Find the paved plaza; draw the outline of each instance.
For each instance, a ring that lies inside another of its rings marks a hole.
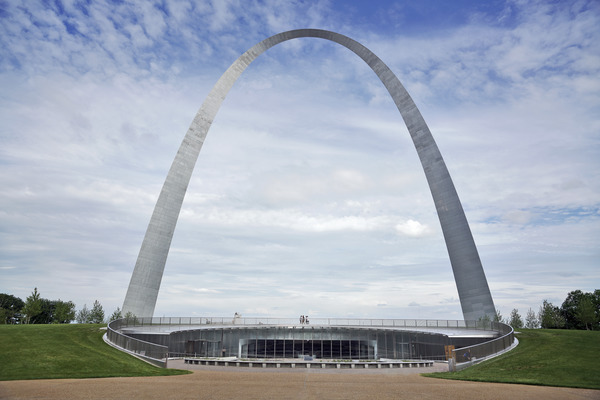
[[[35,380],[29,381],[0,381],[0,399],[161,399],[288,399],[460,399],[464,400],[509,399],[543,399],[547,400],[582,399],[600,399],[600,391],[583,389],[558,388],[522,385],[453,381],[422,377],[419,373],[446,369],[446,364],[436,364],[433,368],[402,370],[357,370],[353,371],[319,370],[283,370],[277,371],[258,369],[252,371],[226,367],[187,366],[181,362],[170,361],[170,367],[193,369],[193,374],[166,377],[80,379]]]

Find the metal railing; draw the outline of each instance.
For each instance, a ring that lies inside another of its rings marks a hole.
[[[147,326],[157,327],[217,325],[222,326],[229,326],[233,325],[248,326],[264,325],[275,326],[333,326],[364,327],[417,328],[447,328],[489,330],[495,330],[492,322],[486,321],[440,320],[414,319],[368,319],[346,318],[309,318],[309,322],[301,323],[299,319],[285,318],[208,317],[148,317],[140,318],[134,317],[119,320],[119,328],[128,327],[142,327]]]
[[[118,319],[120,320],[111,321],[107,327],[107,338],[110,343],[117,347],[133,354],[155,365],[162,367],[166,367],[168,352],[168,347],[130,337],[118,331],[119,330],[130,325],[128,319]]]
[[[427,328],[463,329],[493,331],[503,335],[498,338],[475,345],[452,350],[452,358],[449,366],[450,370],[456,369],[456,364],[472,363],[509,348],[514,343],[514,332],[511,327],[502,323],[486,321],[395,319],[360,319],[338,318],[317,318],[309,319],[309,323],[300,323],[300,319],[280,318],[202,317],[150,317],[140,318],[135,317],[116,320],[109,323],[107,331],[107,339],[114,345],[158,366],[165,367],[169,353],[168,347],[134,338],[121,331],[128,328],[151,327],[154,332],[163,325],[166,331],[173,331],[173,326],[184,330],[186,326],[195,327],[203,326],[207,327],[232,326],[274,326],[297,327],[317,326],[344,327],[414,328],[418,329]]]
[[[475,363],[509,348],[514,344],[514,331],[512,327],[503,323],[495,322],[488,322],[492,330],[499,332],[502,336],[495,339],[474,345],[452,350],[452,359],[449,368],[452,372],[458,369],[456,365],[469,363],[471,364]]]

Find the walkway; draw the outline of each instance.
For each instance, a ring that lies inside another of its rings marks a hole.
[[[593,390],[453,381],[421,377],[416,369],[364,370],[280,370],[275,372],[263,369],[236,371],[228,367],[191,366],[194,372],[188,375],[165,377],[82,379],[11,381],[0,382],[0,399],[30,399],[34,398],[53,399],[147,399],[151,400],[180,399],[230,399],[234,398],[255,399],[440,399],[488,400],[509,398],[513,400],[528,399],[562,400],[567,399],[600,399],[600,391]],[[179,366],[174,361],[170,367],[185,368],[183,362]]]

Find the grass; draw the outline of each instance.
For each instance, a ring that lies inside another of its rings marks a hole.
[[[66,325],[0,325],[0,380],[54,379],[63,378],[86,378],[177,375],[188,373],[188,371],[158,368],[109,346],[102,339],[104,325],[82,324]]]
[[[188,371],[158,368],[108,346],[102,339],[104,325],[0,325],[0,380],[119,377],[176,375],[188,373]],[[504,355],[455,373],[432,373],[423,375],[438,378],[463,380],[600,389],[600,331],[550,330],[523,330],[517,336],[520,343],[515,349]]]
[[[539,329],[533,330],[524,329],[516,335],[520,344],[514,349],[506,354],[458,372],[450,373],[436,373],[424,374],[425,376],[449,379],[537,385],[596,389],[600,389],[600,331],[554,330]]]

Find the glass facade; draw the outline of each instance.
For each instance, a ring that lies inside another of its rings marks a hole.
[[[137,318],[133,317],[111,321],[108,325],[107,338],[113,345],[146,358],[157,365],[166,364],[166,357],[232,357],[240,359],[267,359],[312,358],[330,360],[445,360],[450,357],[459,363],[482,358],[510,347],[514,340],[513,329],[508,325],[486,321],[457,321],[447,320],[357,319],[311,318],[311,325],[299,324],[297,320],[276,318],[247,318],[195,317]]]
[[[370,360],[383,358],[396,359],[445,359],[444,346],[451,343],[447,335],[386,329],[335,327],[272,327],[229,327],[209,328],[179,331],[170,333],[169,346],[169,354],[203,357],[237,357],[243,359],[295,358],[307,356],[322,359],[349,359]],[[144,335],[143,339],[151,341],[150,335]]]

